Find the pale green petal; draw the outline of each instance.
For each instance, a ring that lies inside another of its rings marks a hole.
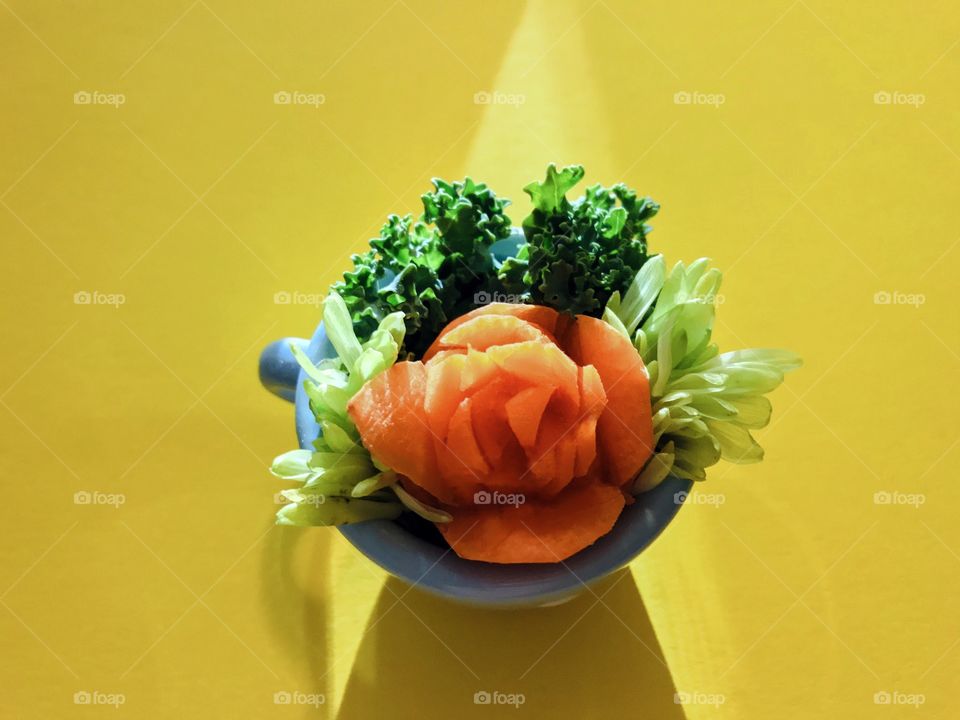
[[[293,356],[297,362],[310,378],[317,382],[322,382],[326,381],[326,377],[323,371],[314,364],[309,358],[304,350],[298,344],[292,343],[289,346]]]
[[[331,493],[339,494],[343,492],[348,494],[356,484],[370,475],[370,469],[365,467],[352,467],[345,464],[335,466],[331,468],[318,470],[305,482],[304,487],[328,488]]]
[[[733,365],[741,363],[759,363],[777,368],[784,372],[796,369],[802,366],[802,359],[794,352],[782,349],[746,349],[735,351],[727,352],[718,356],[714,362],[723,365]]]
[[[678,478],[683,479],[697,481],[701,481],[706,479],[706,475],[705,468],[693,463],[688,462],[686,458],[681,457],[675,460],[674,464],[671,470],[671,474]]]
[[[391,487],[403,505],[408,509],[428,520],[437,523],[444,523],[449,522],[453,519],[449,514],[442,510],[431,507],[421,502],[404,490],[400,484],[396,484]]]
[[[671,379],[670,388],[671,392],[679,391],[683,390],[688,391],[711,388],[719,388],[723,386],[726,379],[726,375],[721,373],[703,372],[697,373],[690,372]]]
[[[715,304],[720,287],[722,283],[722,274],[717,268],[710,268],[698,281],[693,292],[694,296],[709,302]]]
[[[687,339],[687,348],[681,353],[674,353],[678,360],[676,364],[680,365],[687,355],[691,353],[695,355],[709,343],[713,327],[715,312],[713,304],[693,300],[681,305],[681,310],[675,323],[675,331],[683,332]]]
[[[629,334],[633,334],[658,297],[666,277],[666,268],[664,259],[662,255],[657,255],[647,260],[635,277],[624,297],[618,312],[613,308],[627,329]]]
[[[674,463],[674,447],[672,442],[668,442],[662,451],[653,455],[638,475],[632,487],[633,494],[638,494],[652,489],[659,485],[669,475]]]
[[[722,458],[730,462],[741,464],[759,462],[763,457],[763,449],[756,442],[746,428],[732,423],[709,420],[707,423],[713,435],[720,444]]]
[[[376,474],[361,481],[354,486],[352,493],[352,497],[363,497],[371,494],[381,489],[392,486],[397,480],[397,475],[390,471]]]
[[[646,334],[642,329],[638,329],[634,336],[634,346],[640,355],[645,358],[650,344]]]
[[[705,468],[717,463],[721,457],[721,449],[719,441],[711,434],[700,438],[690,438],[678,437],[674,441],[676,447],[675,454],[686,462],[699,467]]]
[[[739,365],[726,368],[726,379],[724,383],[724,396],[764,394],[778,387],[783,382],[783,372],[774,367],[758,365],[751,366]]]
[[[378,332],[386,332],[390,334],[397,348],[402,345],[405,335],[406,329],[404,319],[404,314],[401,310],[388,315],[383,319],[378,327]]]
[[[685,280],[685,268],[683,262],[677,262],[671,270],[664,283],[650,318],[649,322],[653,322],[674,307],[676,303],[681,302],[685,299],[683,291]]]
[[[694,261],[686,268],[684,280],[684,286],[685,290],[688,295],[693,295],[698,284],[706,271],[709,264],[709,258],[703,257]]]
[[[729,404],[735,408],[737,414],[733,421],[737,424],[752,429],[765,427],[769,423],[772,412],[772,405],[768,398],[761,396],[746,396],[730,400]]]
[[[672,342],[671,334],[674,316],[668,316],[668,322],[664,332],[660,335],[657,345],[657,360],[659,368],[658,375],[655,385],[652,389],[652,393],[654,397],[658,397],[664,394],[667,383],[670,377],[669,369],[673,367]]]
[[[603,314],[603,320],[605,321],[629,340],[630,338],[630,333],[617,314],[612,310],[611,310],[609,302]]]
[[[347,368],[352,368],[362,350],[360,343],[355,334],[350,313],[341,297],[336,292],[331,292],[324,301],[323,321],[327,336],[342,361]]]
[[[325,443],[330,447],[332,451],[344,453],[349,452],[355,448],[358,444],[342,427],[330,421],[323,421],[320,423]]]
[[[315,415],[330,415],[336,417],[342,417],[346,415],[346,406],[352,394],[344,389],[331,385],[306,382],[304,386],[305,391]]]
[[[327,452],[319,451],[313,453],[309,461],[309,466],[313,469],[330,469],[336,467],[350,467],[368,469],[372,474],[373,466],[370,457],[366,453],[349,454],[334,452]]]
[[[704,394],[691,397],[691,404],[702,417],[718,420],[733,420],[737,418],[738,414],[738,409],[734,403],[716,395],[710,395]]]
[[[392,365],[392,361],[388,363],[383,354],[375,349],[371,348],[363,351],[359,357],[354,369],[354,373],[360,377],[361,384],[368,381]]]
[[[619,313],[621,306],[621,297],[619,291],[615,291],[610,296],[605,307],[605,311],[609,311],[613,315],[619,318]]]
[[[278,456],[274,461],[269,471],[276,477],[287,480],[302,480],[307,478],[312,472],[309,464],[312,453],[308,450],[293,450]]]

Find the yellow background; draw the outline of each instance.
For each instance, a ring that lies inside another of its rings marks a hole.
[[[748,2],[297,2],[257,5],[205,0],[146,4],[2,1],[0,5],[2,316],[0,383],[0,527],[0,717],[269,717],[956,717],[960,709],[960,562],[958,418],[957,204],[960,175],[960,16],[954,3],[792,1]],[[716,336],[722,347],[785,346],[801,352],[807,365],[774,394],[775,422],[759,435],[768,457],[761,466],[718,466],[665,535],[624,573],[561,608],[510,614],[454,607],[389,580],[333,531],[274,529],[269,460],[294,444],[292,409],[257,387],[259,347],[280,336],[309,334],[319,318],[315,301],[391,211],[415,211],[431,176],[475,176],[516,201],[515,223],[527,213],[521,188],[552,160],[585,164],[590,182],[625,181],[663,203],[650,243],[673,260],[709,255],[726,274]],[[481,690],[524,694],[520,710],[473,705]],[[76,691],[124,695],[122,708],[74,705]],[[274,692],[323,694],[323,707],[274,705]],[[278,90],[323,94],[323,105],[275,105]],[[124,94],[121,106],[73,104],[77,91]],[[74,504],[80,491],[123,494],[123,506]],[[124,305],[75,304],[77,292],[123,294]],[[924,504],[875,504],[876,492],[919,494]],[[676,103],[683,92],[722,95],[723,104]],[[282,292],[298,293],[296,305],[274,302]],[[900,93],[889,105],[874,101],[877,92]],[[895,704],[874,704],[885,691]]]

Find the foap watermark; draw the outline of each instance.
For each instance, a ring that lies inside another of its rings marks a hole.
[[[313,493],[307,494],[301,493],[295,501],[283,495],[282,491],[274,494],[274,503],[278,505],[286,505],[294,502],[300,505],[320,506],[326,503],[326,495]]]
[[[905,506],[912,507],[916,509],[926,503],[926,495],[921,493],[907,493],[896,491],[879,491],[873,494],[873,502],[875,505],[892,506]]]
[[[692,692],[678,692],[674,694],[674,703],[678,705],[708,705],[716,708],[725,704],[726,700],[725,695],[718,693]]]
[[[273,94],[273,101],[275,105],[282,105],[305,106],[317,108],[326,103],[326,96],[321,93],[294,91],[278,91]]]
[[[474,705],[503,705],[518,708],[526,702],[525,694],[521,693],[508,693],[496,690],[492,691],[481,690],[474,693],[473,699]]]
[[[479,490],[474,495],[474,503],[477,505],[490,505],[519,507],[525,503],[525,495],[518,493],[505,493],[498,491],[493,491]]]
[[[726,499],[724,494],[714,493],[679,491],[674,494],[674,504],[679,505],[684,504],[703,505],[719,507],[725,504]]]
[[[73,302],[77,305],[104,305],[118,308],[126,303],[126,298],[124,294],[120,293],[108,293],[97,291],[76,291],[73,296]]]
[[[673,98],[674,105],[703,105],[718,108],[726,103],[726,98],[724,94],[720,93],[708,93],[697,91],[679,91],[674,93]]]
[[[918,708],[925,703],[926,699],[924,694],[918,693],[906,693],[894,690],[895,691],[878,691],[873,696],[873,703],[876,705],[902,705],[911,706]]]
[[[321,306],[324,300],[324,295],[319,293],[308,293],[297,291],[290,291],[282,290],[274,293],[273,300],[274,304],[281,305],[304,305],[316,307]]]
[[[90,491],[82,490],[74,493],[73,498],[74,505],[95,506],[108,506],[116,509],[126,503],[126,496],[121,493],[107,493],[99,491]]]
[[[117,708],[126,703],[126,696],[121,693],[108,693],[100,691],[78,691],[73,694],[73,703],[76,705],[99,705],[110,706]]]
[[[504,105],[518,108],[526,102],[526,95],[517,93],[507,93],[499,91],[479,91],[473,94],[473,102],[477,105]]]
[[[85,91],[81,90],[73,93],[73,101],[75,105],[112,106],[110,107],[118,108],[126,103],[126,96],[122,93],[110,93],[98,91]]]
[[[926,298],[924,294],[918,293],[908,293],[895,290],[891,291],[882,290],[874,293],[873,300],[874,304],[879,305],[905,305],[917,308],[925,304]]]
[[[325,704],[326,699],[324,694],[320,693],[310,693],[299,691],[278,691],[273,694],[273,701],[275,705],[286,705],[309,706],[317,708]]]
[[[708,294],[694,300],[696,302],[701,304],[716,305],[723,305],[725,302],[725,295],[717,293],[715,294]]]
[[[926,103],[926,96],[921,93],[908,93],[900,91],[876,91],[873,96],[873,101],[875,105],[900,106],[905,105],[917,109]]]
[[[523,295],[509,293],[480,291],[474,294],[474,304],[478,306],[487,305],[494,303],[501,303],[522,304],[528,301]]]

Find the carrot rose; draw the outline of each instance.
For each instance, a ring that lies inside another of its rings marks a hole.
[[[400,474],[405,488],[426,503],[445,509],[454,519],[437,526],[457,554],[468,559],[502,563],[558,562],[585,548],[612,528],[627,499],[624,489],[652,455],[653,443],[649,387],[642,361],[631,343],[607,324],[593,317],[561,315],[547,307],[496,303],[478,309],[450,322],[420,361],[398,363],[366,384],[351,400],[347,409],[372,457]]]

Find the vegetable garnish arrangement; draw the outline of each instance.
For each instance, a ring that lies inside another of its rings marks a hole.
[[[584,177],[582,166],[548,166],[545,180],[525,187],[533,207],[518,230],[504,212],[509,204],[482,183],[434,181],[419,218],[390,216],[367,253],[353,256],[353,269],[331,288],[323,307],[323,326],[336,356],[315,363],[297,346],[292,350],[306,377],[304,388],[321,433],[312,450],[294,450],[276,458],[271,473],[297,485],[281,492],[287,503],[277,514],[279,524],[309,526],[396,519],[409,512],[432,522],[458,557],[491,563],[553,563],[563,561],[610,532],[624,508],[670,477],[704,481],[707,468],[721,460],[751,464],[764,456],[750,431],[768,424],[772,407],[766,397],[801,360],[787,350],[752,349],[721,353],[711,339],[721,273],[704,259],[669,266],[662,255],[649,253],[646,237],[660,206],[623,185],[589,187],[577,200],[566,197]]]

